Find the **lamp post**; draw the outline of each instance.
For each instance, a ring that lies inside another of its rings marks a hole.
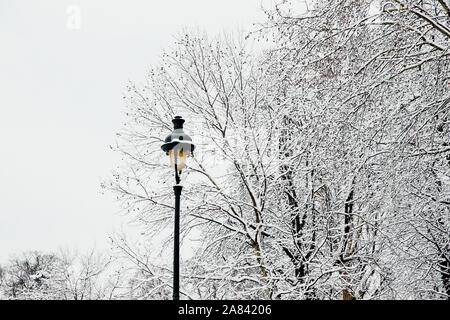
[[[174,128],[173,132],[165,138],[165,143],[160,147],[166,154],[170,156],[170,164],[175,170],[175,185],[173,186],[175,197],[174,235],[173,281],[173,300],[179,300],[179,238],[180,228],[179,224],[180,216],[180,199],[182,188],[180,184],[180,176],[183,168],[185,168],[187,155],[193,153],[195,147],[191,139],[183,130],[183,125],[185,121],[181,116],[176,116],[172,121]]]

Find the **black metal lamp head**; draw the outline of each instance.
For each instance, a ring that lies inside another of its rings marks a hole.
[[[185,121],[181,116],[176,116],[172,121],[174,128],[173,132],[165,138],[165,143],[160,147],[164,152],[170,156],[171,164],[173,166],[177,165],[177,169],[180,170],[185,167],[186,158],[188,154],[193,154],[194,149],[195,147],[190,136],[183,132],[183,125]]]
[[[173,126],[174,124],[174,129],[183,129],[183,125],[185,121],[181,116],[174,116],[176,117],[172,120]]]

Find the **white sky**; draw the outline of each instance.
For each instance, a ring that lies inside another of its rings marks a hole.
[[[95,246],[100,249],[107,247],[107,235],[127,220],[117,215],[118,207],[110,195],[101,196],[99,184],[119,162],[116,155],[107,147],[115,142],[115,134],[121,127],[125,111],[121,97],[128,79],[139,82],[150,65],[157,62],[162,49],[172,44],[173,36],[185,26],[199,27],[213,34],[224,30],[235,31],[239,28],[250,28],[252,22],[264,19],[259,7],[261,0],[118,0],[114,1],[98,0],[73,1],[55,0],[0,0],[0,263],[5,263],[10,255],[29,250],[53,251],[61,247],[77,248],[83,251]],[[72,4],[81,10],[80,29],[69,29],[67,24],[74,11],[68,10]]]

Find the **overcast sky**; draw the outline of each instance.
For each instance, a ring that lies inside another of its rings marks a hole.
[[[249,29],[252,23],[264,18],[259,8],[261,0],[126,0],[115,1],[97,0],[75,1],[51,0],[0,0],[0,227],[0,263],[5,263],[10,255],[29,250],[55,251],[60,247],[78,248],[81,252],[95,246],[100,249],[107,247],[107,236],[127,220],[117,214],[119,208],[110,196],[101,195],[99,184],[119,162],[116,155],[109,150],[124,119],[125,110],[121,99],[127,80],[141,81],[148,66],[157,62],[161,51],[173,42],[173,36],[185,26],[194,26],[214,34],[221,31],[235,31],[239,28]]]

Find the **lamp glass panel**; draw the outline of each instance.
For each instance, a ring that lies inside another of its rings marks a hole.
[[[181,149],[182,150],[178,150],[177,159],[177,169],[180,170],[184,169],[186,165],[187,152],[185,152]]]
[[[175,150],[171,150],[168,152],[170,159],[170,163],[171,167],[174,167],[175,166],[174,151]]]
[[[184,149],[180,149],[176,150],[171,150],[168,152],[170,157],[170,161],[171,167],[175,167],[175,162],[177,165],[177,169],[180,170],[184,169],[186,165],[186,159],[188,154],[189,153],[182,150]]]

